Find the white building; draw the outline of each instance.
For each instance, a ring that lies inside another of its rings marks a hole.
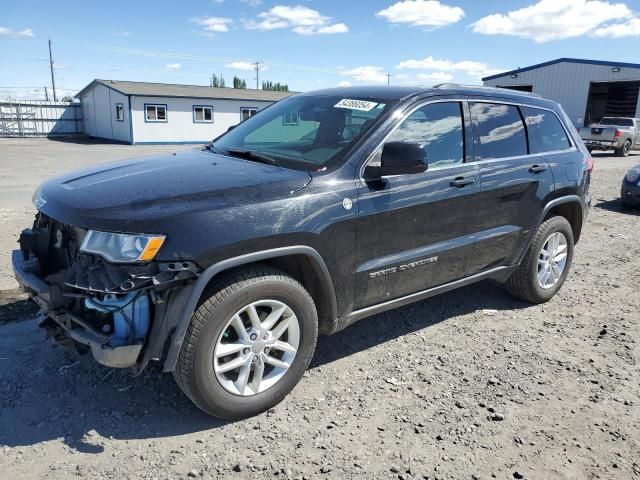
[[[640,64],[565,58],[555,60],[494,75],[483,78],[484,85],[533,92],[561,104],[576,127],[587,126],[600,120],[603,116],[640,117]]]
[[[174,143],[205,143],[225,132],[231,127],[248,118],[257,112],[294,93],[247,89],[219,88],[200,86],[120,81],[95,79],[75,96],[82,102],[85,133],[89,136],[133,144]]]

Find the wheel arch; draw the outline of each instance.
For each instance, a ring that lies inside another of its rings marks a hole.
[[[580,198],[576,195],[571,195],[558,198],[551,201],[546,205],[540,219],[539,225],[552,216],[561,216],[567,219],[571,226],[574,238],[574,243],[577,244],[581,234],[584,220],[584,212],[583,205]]]
[[[165,357],[163,369],[166,372],[174,370],[179,352],[185,336],[191,317],[208,286],[222,275],[236,269],[254,264],[266,264],[283,271],[291,276],[301,283],[313,298],[318,312],[319,329],[320,333],[328,334],[334,332],[337,319],[337,302],[333,282],[328,269],[321,255],[312,247],[301,245],[297,245],[250,253],[218,262],[205,269],[194,284],[189,287],[191,289],[175,327],[173,334],[168,341],[168,349]]]

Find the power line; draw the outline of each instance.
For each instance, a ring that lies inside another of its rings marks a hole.
[[[99,44],[90,44],[86,44],[89,48],[106,51],[119,54],[157,58],[176,59],[201,61],[220,62],[240,62],[249,63],[255,66],[255,61],[249,62],[245,59],[241,59],[228,57],[220,57],[196,55],[167,52],[124,48]],[[343,71],[345,67],[319,67],[307,65],[292,64],[269,61],[261,61],[262,68],[267,66],[293,70],[326,73],[338,73]]]

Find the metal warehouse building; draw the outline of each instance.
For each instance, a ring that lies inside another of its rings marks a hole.
[[[96,79],[76,95],[82,102],[85,133],[89,136],[133,144],[172,143],[205,143],[225,132],[230,127],[250,117],[258,111],[294,93],[285,92],[183,85],[105,80]]]
[[[565,58],[555,60],[482,78],[485,86],[498,87],[533,92],[561,104],[576,127],[588,126],[605,116],[640,117],[640,64]]]

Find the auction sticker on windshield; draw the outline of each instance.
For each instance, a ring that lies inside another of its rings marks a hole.
[[[372,102],[363,100],[349,99],[342,99],[333,107],[337,108],[341,108],[354,110],[365,111],[370,111],[375,108],[379,104],[376,102]]]

